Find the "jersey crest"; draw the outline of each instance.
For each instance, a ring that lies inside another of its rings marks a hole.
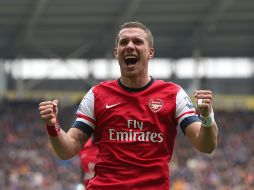
[[[156,113],[157,112],[161,110],[163,105],[163,101],[161,99],[157,98],[151,98],[149,101],[149,106],[150,110]]]

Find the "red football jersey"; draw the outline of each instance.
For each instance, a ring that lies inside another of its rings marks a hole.
[[[170,185],[169,180],[169,162],[171,158],[173,150],[175,137],[177,132],[177,126],[181,127],[183,131],[190,124],[199,120],[194,107],[189,97],[181,87],[173,83],[156,80],[152,78],[148,84],[142,88],[129,88],[124,86],[119,79],[101,83],[95,86],[86,94],[81,102],[77,111],[77,118],[73,126],[78,128],[89,134],[94,134],[94,143],[98,146],[99,150],[95,167],[95,177],[89,181],[88,190],[140,190],[152,190],[156,189],[163,190],[168,190]]]

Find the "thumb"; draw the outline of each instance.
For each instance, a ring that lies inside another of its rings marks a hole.
[[[59,101],[58,99],[54,99],[53,102],[54,105],[57,106]]]
[[[58,99],[54,99],[53,102],[53,109],[55,114],[59,113],[58,112],[58,104],[59,100]]]

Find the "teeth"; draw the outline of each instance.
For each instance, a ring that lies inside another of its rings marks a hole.
[[[129,56],[125,56],[125,59],[135,59],[136,57],[137,56],[127,55]]]

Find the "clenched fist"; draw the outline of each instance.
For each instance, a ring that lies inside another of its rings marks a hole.
[[[58,100],[54,100],[52,101],[48,101],[42,102],[39,104],[39,108],[38,108],[41,119],[45,122],[46,125],[51,126],[55,126],[56,122],[57,122],[58,106]]]
[[[212,111],[212,91],[208,90],[197,90],[194,92],[194,96],[197,100],[197,107],[198,111],[201,115],[205,117],[209,115]]]

